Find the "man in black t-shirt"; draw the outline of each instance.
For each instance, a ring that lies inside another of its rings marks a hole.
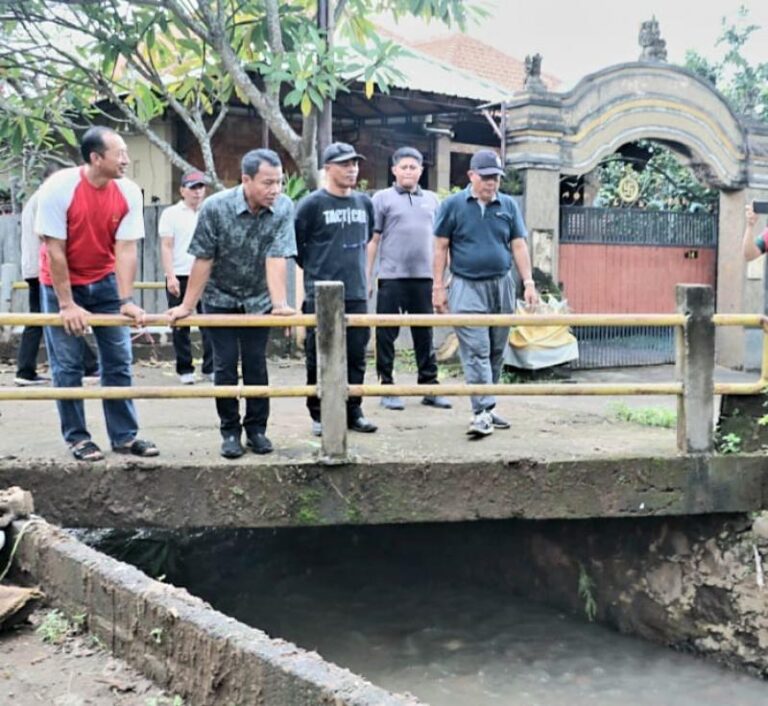
[[[315,281],[342,281],[345,288],[345,313],[367,313],[366,247],[373,234],[374,215],[372,201],[368,196],[354,190],[359,172],[359,160],[364,159],[350,144],[336,142],[326,147],[322,157],[326,178],[325,188],[315,190],[297,205],[295,225],[297,246],[297,262],[303,268],[305,299],[302,309],[306,313],[315,313]],[[366,349],[370,334],[369,328],[350,327],[347,331],[347,351],[348,383],[363,384],[366,365]],[[366,433],[376,432],[377,426],[363,416],[360,397],[350,397],[347,402],[347,425],[350,430]],[[316,336],[314,327],[307,329],[305,344],[307,385],[315,385],[317,381]],[[306,403],[313,421],[312,432],[316,435],[321,435],[320,402],[317,397],[309,397]]]

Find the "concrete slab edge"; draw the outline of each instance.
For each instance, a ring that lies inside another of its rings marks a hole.
[[[140,466],[94,468],[81,463],[64,466],[0,465],[0,483],[18,483],[33,493],[39,513],[62,526],[101,527],[272,527],[464,521],[498,519],[570,519],[678,515],[751,511],[763,508],[768,471],[765,455],[659,457],[546,462],[526,459],[503,461],[446,463],[434,462],[364,463],[330,467],[312,465],[192,466],[171,466],[149,470]]]
[[[88,629],[119,657],[126,660],[171,693],[180,693],[191,706],[316,706],[416,706],[420,703],[414,696],[389,693],[358,676],[284,640],[269,638],[265,633],[222,614],[185,590],[149,578],[136,568],[95,551],[54,526],[36,517],[23,533],[13,567],[28,581],[40,585],[52,602],[71,615],[86,613]],[[13,535],[18,536],[25,523],[19,521],[13,524]]]

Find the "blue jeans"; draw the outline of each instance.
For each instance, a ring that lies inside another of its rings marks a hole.
[[[101,374],[101,384],[106,387],[130,387],[132,383],[132,353],[129,327],[95,327],[93,331],[99,354]],[[84,362],[82,341],[80,337],[67,334],[62,326],[48,326],[43,329],[54,387],[81,387],[84,373]],[[111,274],[93,284],[72,286],[73,298],[76,304],[93,314],[118,314],[120,307],[115,274]],[[113,447],[128,444],[136,438],[138,430],[138,421],[133,400],[103,400],[103,407],[109,439]],[[83,400],[57,400],[63,438],[68,444],[73,445],[91,438],[86,426]],[[43,313],[56,313],[60,310],[54,288],[43,284],[41,302]]]

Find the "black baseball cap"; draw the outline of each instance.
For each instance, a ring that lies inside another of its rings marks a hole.
[[[500,175],[504,175],[505,171],[498,155],[493,150],[482,150],[475,153],[472,157],[470,161],[469,169],[475,172],[481,176]]]
[[[206,185],[208,181],[205,174],[201,171],[197,170],[193,170],[183,175],[181,182],[181,187],[188,188],[198,185]]]
[[[366,160],[364,156],[356,152],[355,148],[351,144],[340,142],[334,142],[327,147],[323,152],[322,159],[323,164],[336,163],[343,162],[354,159],[359,160]]]

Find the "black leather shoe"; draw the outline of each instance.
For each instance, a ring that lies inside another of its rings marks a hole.
[[[223,457],[231,459],[237,458],[243,455],[244,449],[238,436],[232,435],[223,438],[220,452]]]
[[[351,430],[363,433],[371,433],[376,432],[378,427],[373,423],[364,417],[360,417],[348,423],[348,429]]]
[[[262,433],[256,433],[248,436],[246,444],[255,454],[267,454],[273,452],[273,446],[270,440]]]

